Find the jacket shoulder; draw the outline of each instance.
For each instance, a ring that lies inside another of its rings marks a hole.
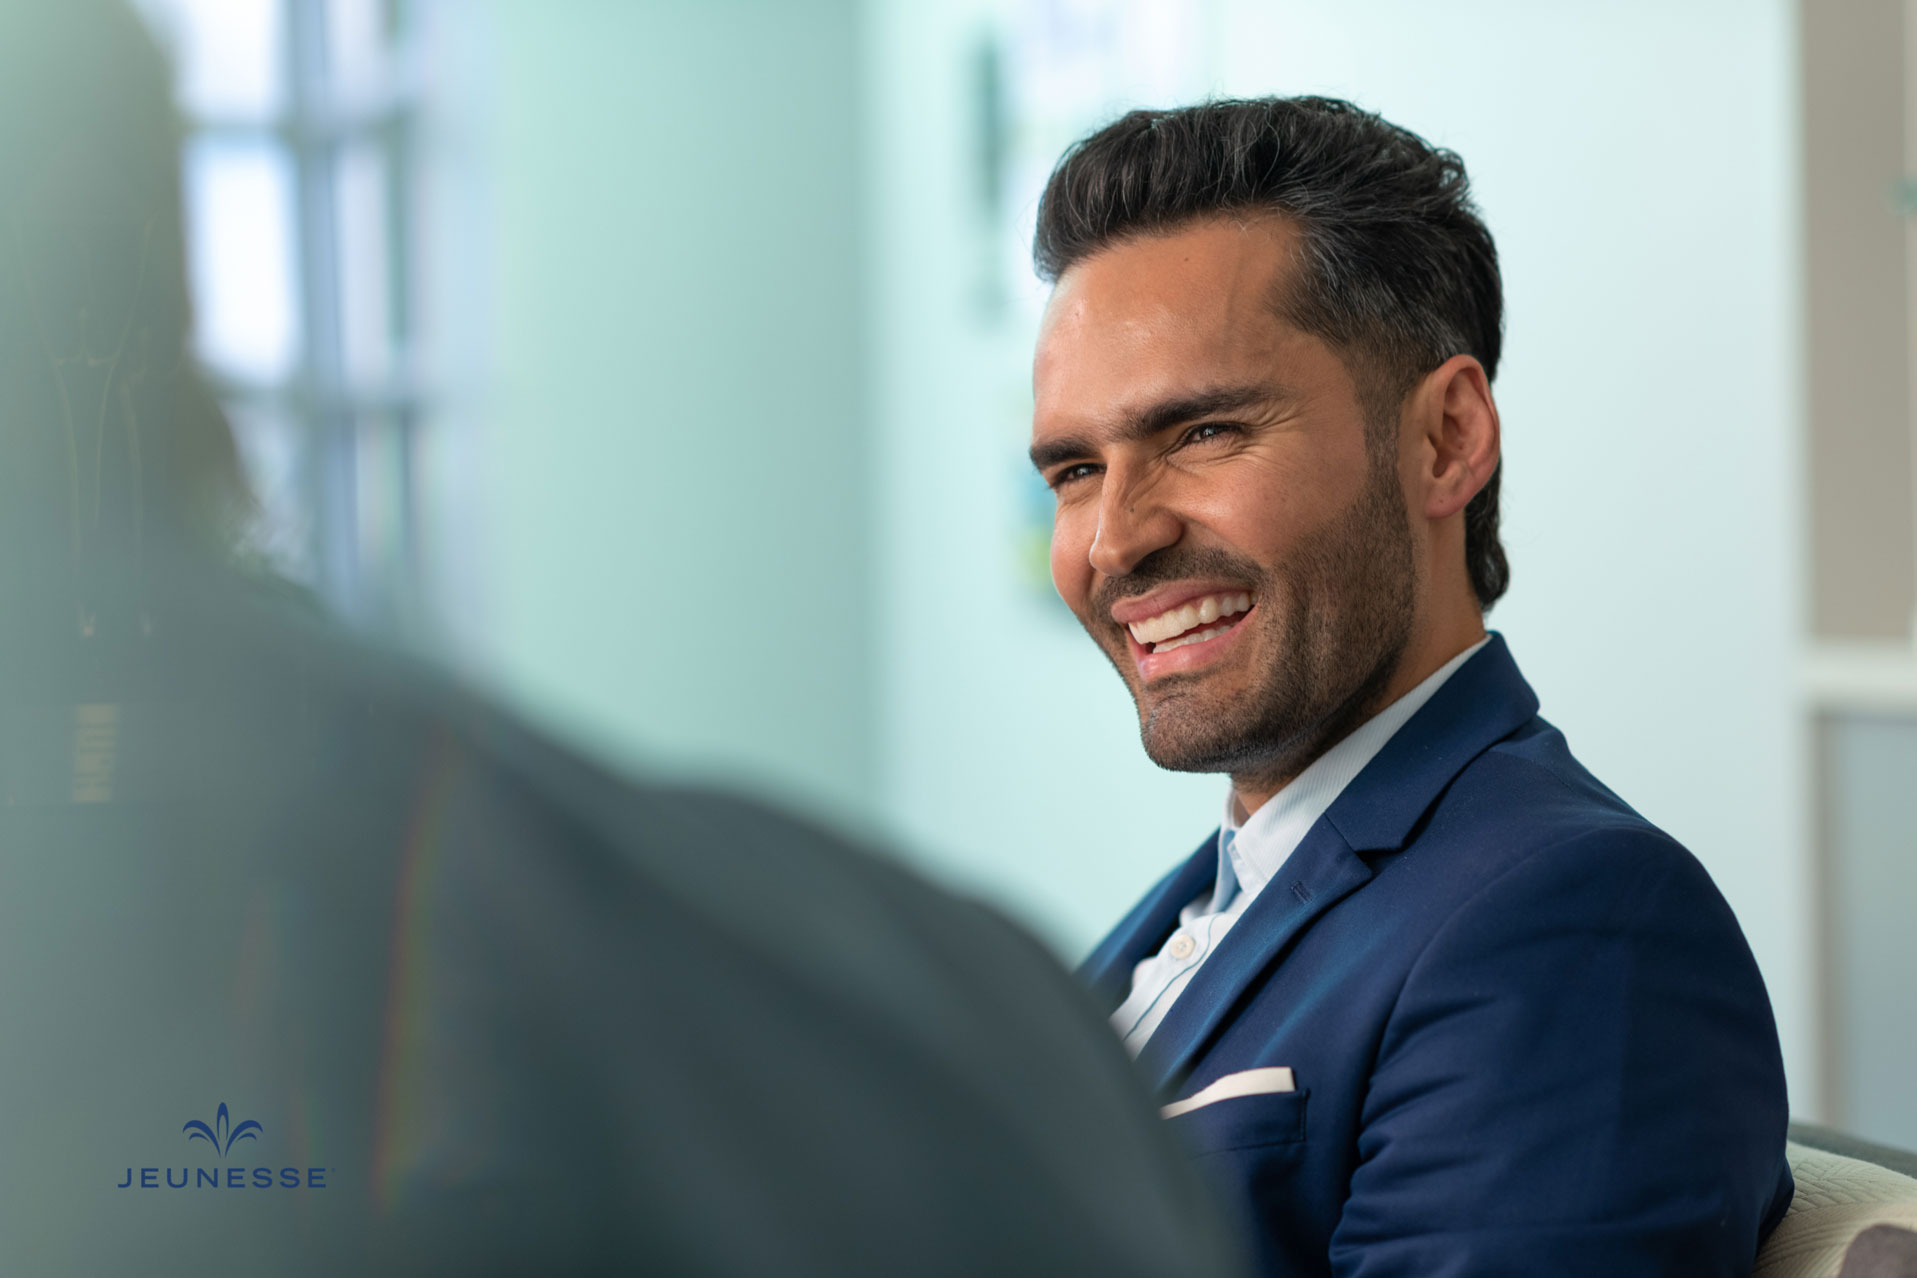
[[[1562,733],[1543,718],[1534,718],[1517,731],[1497,743],[1466,765],[1434,804],[1428,819],[1427,833],[1450,826],[1445,817],[1468,816],[1473,824],[1488,825],[1501,845],[1519,854],[1600,834],[1629,845],[1686,855],[1681,844],[1598,779],[1573,755]]]
[[[1581,898],[1580,910],[1595,916],[1639,897],[1650,886],[1685,901],[1700,921],[1708,916],[1716,929],[1739,934],[1733,915],[1704,866],[1680,841],[1642,815],[1590,773],[1571,753],[1562,734],[1546,721],[1536,718],[1468,763],[1433,804],[1396,861],[1408,888],[1451,901],[1451,909],[1472,913],[1518,909],[1517,901],[1567,893]]]

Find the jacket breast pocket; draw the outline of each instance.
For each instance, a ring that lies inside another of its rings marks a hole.
[[[1231,1150],[1303,1144],[1307,1135],[1307,1091],[1237,1097],[1212,1103],[1167,1120],[1175,1136],[1195,1156]]]

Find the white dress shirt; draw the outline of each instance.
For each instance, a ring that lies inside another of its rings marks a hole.
[[[1235,793],[1228,786],[1224,818],[1218,839],[1218,863],[1214,887],[1180,910],[1179,923],[1159,952],[1135,965],[1131,993],[1110,1019],[1135,1057],[1208,956],[1346,786],[1455,671],[1488,641],[1488,637],[1469,647],[1327,751],[1240,824]]]

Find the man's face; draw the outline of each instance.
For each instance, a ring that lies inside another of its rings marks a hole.
[[[1050,566],[1060,595],[1111,659],[1135,697],[1146,752],[1164,768],[1283,780],[1355,725],[1387,685],[1409,641],[1420,590],[1394,429],[1381,448],[1371,447],[1352,375],[1333,348],[1280,318],[1274,304],[1292,271],[1297,235],[1281,220],[1212,221],[1110,247],[1065,272],[1048,306],[1035,359],[1034,461],[1058,497]]]

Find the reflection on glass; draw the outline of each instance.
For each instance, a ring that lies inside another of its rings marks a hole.
[[[176,63],[178,79],[176,95],[183,109],[198,116],[258,118],[275,114],[285,106],[284,70],[287,64],[282,19],[285,6],[278,0],[137,0]]]
[[[312,505],[306,491],[310,484],[310,439],[297,422],[280,410],[252,403],[231,408],[229,415],[249,484],[259,508],[249,539],[250,546],[276,570],[308,583],[314,579]]]
[[[382,149],[369,142],[348,147],[340,156],[336,180],[343,355],[349,380],[378,383],[391,372],[391,259],[388,240],[389,208],[386,157]]]
[[[186,192],[197,315],[196,340],[200,356],[219,373],[262,384],[286,377],[293,369],[299,329],[295,277],[293,173],[287,155],[266,142],[202,137],[187,147]]]
[[[380,86],[386,71],[386,40],[388,29],[389,0],[332,0],[327,7],[327,52],[330,76],[335,91],[349,100],[365,98]]]
[[[409,364],[414,328],[412,288],[413,140],[417,86],[409,75],[408,5],[400,0],[134,0],[170,48],[181,71],[179,97],[187,109],[184,185],[196,310],[195,345],[241,427],[242,445],[265,515],[257,538],[276,565],[313,585],[350,615],[370,619],[412,560],[415,498],[406,427],[416,416]]]

